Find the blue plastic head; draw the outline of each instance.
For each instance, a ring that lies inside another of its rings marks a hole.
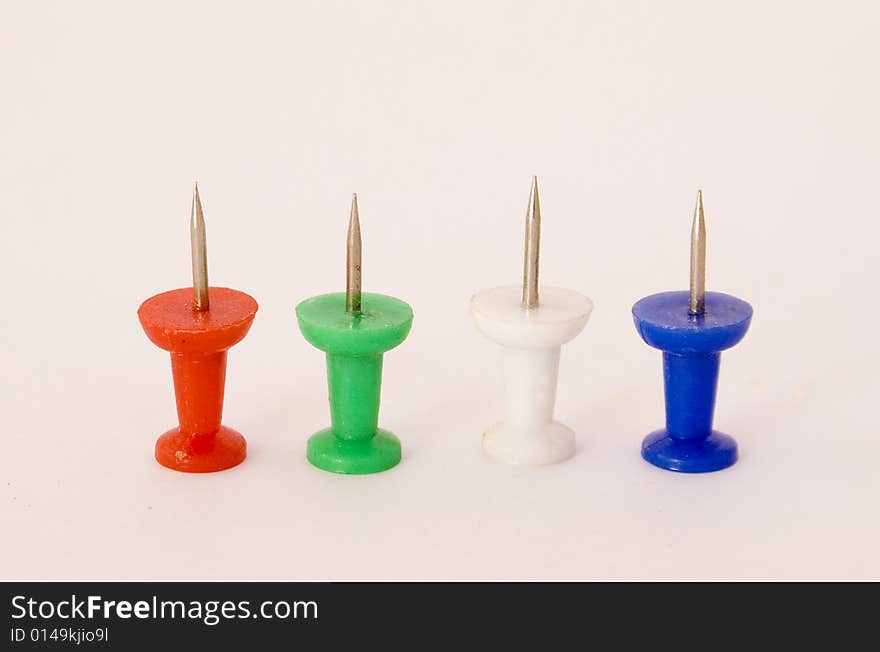
[[[681,354],[718,352],[734,346],[743,338],[749,327],[753,311],[748,303],[730,295],[716,292],[707,292],[705,300],[705,314],[697,316],[688,314],[689,293],[685,291],[674,291],[650,295],[638,301],[632,308],[636,328],[645,342],[651,346],[667,352]]]

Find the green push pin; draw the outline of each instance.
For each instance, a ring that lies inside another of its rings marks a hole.
[[[413,317],[411,306],[401,300],[385,295],[361,292],[361,238],[356,194],[353,194],[347,244],[347,292],[319,295],[301,302],[296,309],[300,330],[309,343],[326,353],[331,421],[331,427],[315,433],[308,441],[307,458],[314,466],[330,472],[348,474],[368,474],[386,470],[398,464],[401,458],[401,444],[394,434],[378,427],[383,354],[403,342],[410,330]]]

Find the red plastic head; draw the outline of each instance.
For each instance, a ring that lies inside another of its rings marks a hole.
[[[209,291],[210,309],[206,311],[195,310],[192,288],[183,288],[162,293],[144,301],[138,311],[138,317],[148,337],[154,344],[167,351],[183,353],[208,353],[226,350],[243,339],[250,328],[258,308],[257,302],[249,295],[233,289],[212,286]]]

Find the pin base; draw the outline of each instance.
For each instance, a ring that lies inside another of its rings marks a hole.
[[[699,440],[687,440],[671,438],[664,429],[653,432],[642,441],[642,456],[645,460],[658,467],[667,470],[686,473],[700,473],[717,471],[729,467],[737,461],[738,455],[736,441],[730,436],[713,430],[707,438]]]
[[[530,427],[513,426],[505,422],[494,425],[483,434],[482,445],[483,452],[492,459],[506,464],[517,465],[545,465],[561,462],[573,456],[576,448],[574,431],[561,423],[555,421],[547,424]]]
[[[388,430],[379,429],[373,438],[363,441],[342,440],[334,435],[331,428],[327,428],[315,434],[307,441],[307,459],[314,466],[325,471],[341,474],[370,474],[387,470],[397,465],[401,459],[401,446],[398,438]]]
[[[238,432],[222,425],[217,434],[196,436],[182,433],[179,428],[172,429],[160,436],[155,445],[155,458],[161,465],[180,472],[197,473],[206,473],[220,471],[236,466],[246,459],[247,447],[245,438]]]

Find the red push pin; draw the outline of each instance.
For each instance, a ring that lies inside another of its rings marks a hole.
[[[224,393],[227,350],[245,337],[258,309],[256,301],[249,295],[230,288],[208,287],[205,226],[197,183],[192,203],[191,226],[193,288],[183,288],[166,292],[147,299],[138,310],[138,317],[149,339],[159,347],[170,352],[179,425],[160,436],[155,446],[155,456],[159,464],[178,471],[199,473],[219,471],[239,465],[246,457],[246,441],[241,434],[221,424]]]

